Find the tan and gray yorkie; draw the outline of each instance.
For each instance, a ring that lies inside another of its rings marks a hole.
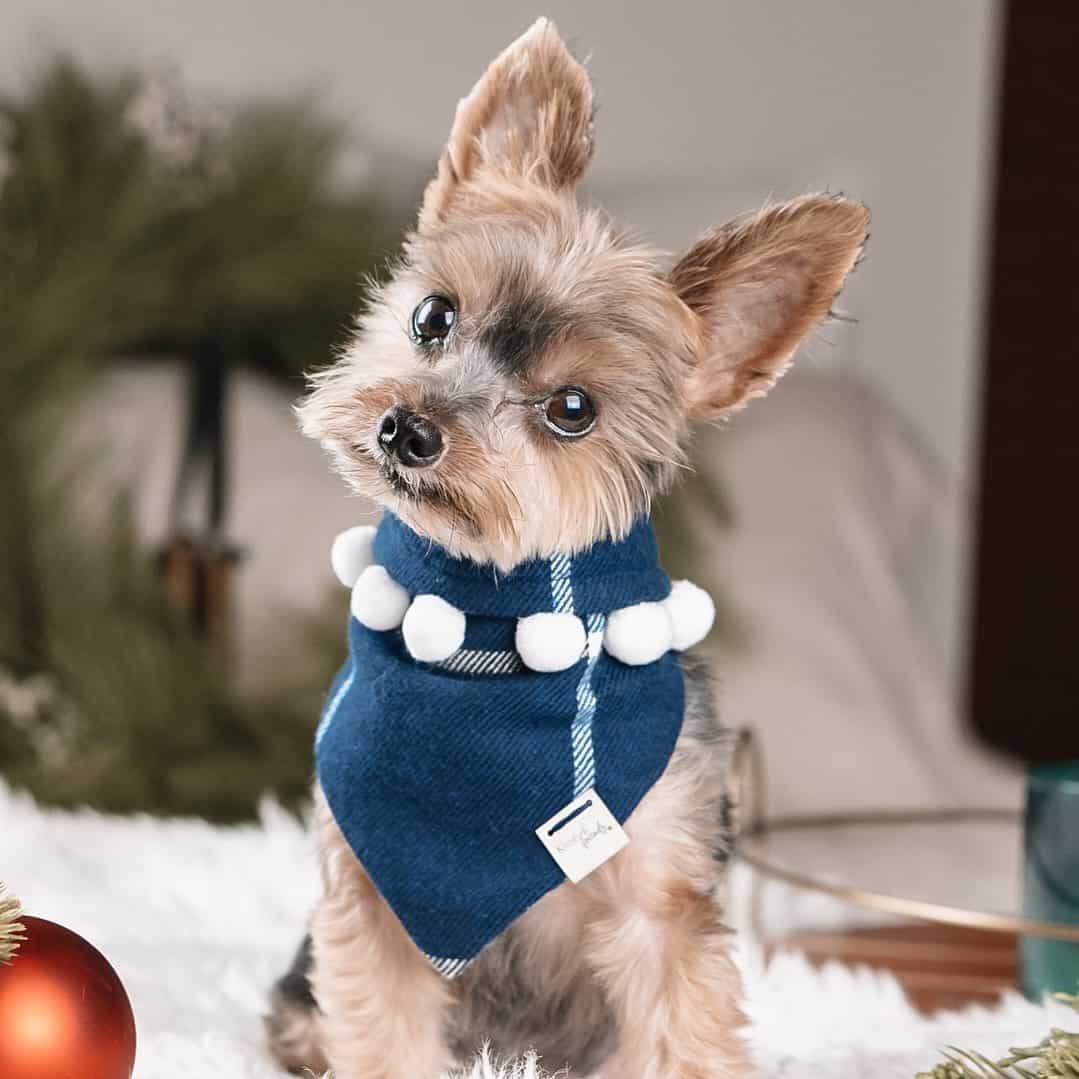
[[[712,229],[670,267],[577,202],[576,190],[593,153],[593,88],[549,21],[541,20],[497,58],[457,110],[452,132],[394,275],[375,293],[339,363],[317,376],[299,415],[351,486],[387,510],[376,536],[359,529],[335,554],[335,569],[353,589],[349,660],[331,689],[317,738],[316,816],[324,891],[295,965],[277,985],[269,1025],[274,1053],[289,1068],[333,1069],[337,1079],[434,1079],[489,1043],[502,1058],[537,1050],[544,1068],[628,1079],[721,1079],[751,1071],[740,1035],[740,987],[719,896],[729,844],[728,757],[704,667],[682,651],[710,625],[710,601],[686,581],[671,585],[659,569],[647,514],[682,466],[690,419],[724,419],[777,381],[806,333],[826,316],[867,241],[868,212],[861,204],[829,195],[808,195]]]

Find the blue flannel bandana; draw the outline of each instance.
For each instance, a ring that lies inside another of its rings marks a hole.
[[[622,824],[665,770],[681,728],[684,704],[683,674],[673,651],[644,666],[628,666],[601,648],[607,612],[638,603],[663,600],[669,592],[650,522],[642,518],[622,541],[601,541],[580,555],[529,560],[508,573],[453,557],[386,513],[375,537],[374,557],[410,594],[435,593],[467,614],[464,646],[442,664],[419,663],[407,653],[400,630],[376,632],[349,618],[349,658],[330,689],[316,739],[317,775],[337,824],[363,866],[416,945],[446,977],[456,976],[479,951],[539,899],[566,879],[535,833],[537,827],[592,787]],[[543,611],[575,612],[585,624],[589,643],[577,664],[560,673],[537,673],[524,668],[514,650],[515,619]]]

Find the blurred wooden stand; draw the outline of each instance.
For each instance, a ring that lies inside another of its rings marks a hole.
[[[220,348],[208,341],[190,349],[187,366],[185,438],[172,499],[172,538],[164,545],[158,560],[169,600],[187,616],[196,635],[206,643],[222,667],[228,666],[234,574],[244,552],[224,540],[228,487],[228,449],[226,421],[230,386],[228,363]],[[205,482],[205,524],[192,530],[180,524],[202,478]]]
[[[239,549],[204,541],[200,543],[186,537],[177,537],[164,547],[159,556],[159,564],[168,598],[176,608],[186,614],[196,635],[207,642],[215,654],[225,657],[229,650],[233,581],[235,570],[243,555]]]
[[[1018,938],[1013,934],[928,923],[793,934],[769,942],[768,954],[785,951],[801,951],[816,968],[832,961],[889,972],[896,978],[914,1006],[925,1015],[975,1004],[994,1005],[1003,991],[1019,988]]]

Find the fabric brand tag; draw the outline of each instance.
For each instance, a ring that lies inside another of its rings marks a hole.
[[[569,880],[577,884],[627,845],[629,838],[603,801],[593,788],[579,796],[536,829],[535,833]]]

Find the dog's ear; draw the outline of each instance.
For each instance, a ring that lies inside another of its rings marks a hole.
[[[552,22],[542,17],[496,58],[468,96],[459,102],[450,138],[440,160],[437,175],[428,186],[420,216],[421,227],[441,220],[462,186],[486,171],[528,177],[553,189],[572,187],[581,179],[593,151],[592,129],[593,93],[586,69],[573,58]]]
[[[687,409],[690,415],[719,418],[739,408],[753,397],[765,394],[786,369],[800,341],[827,313],[862,251],[868,235],[869,212],[861,203],[826,195],[812,195],[769,207],[754,216],[733,221],[706,234],[681,258],[671,272],[672,286],[697,318],[700,346],[696,366],[690,371],[686,389]]]

